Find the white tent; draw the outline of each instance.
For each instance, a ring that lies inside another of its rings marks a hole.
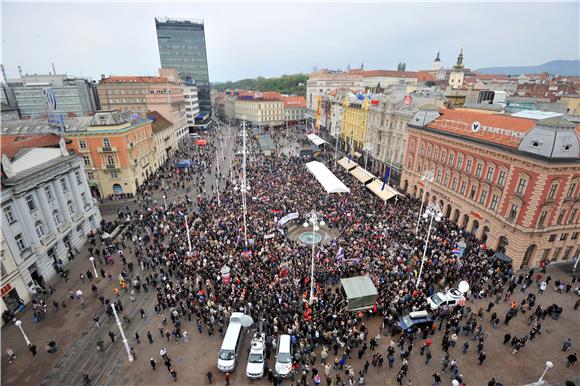
[[[324,140],[315,134],[306,134],[307,137],[314,145],[319,146],[328,142]]]
[[[309,170],[316,178],[326,191],[328,193],[350,193],[350,189],[339,180],[325,165],[317,161],[313,161],[306,164],[306,165]]]
[[[376,179],[365,186],[370,190],[382,200],[386,201],[401,194],[393,188],[387,184],[384,184],[384,189],[382,189],[383,185],[383,181]]]

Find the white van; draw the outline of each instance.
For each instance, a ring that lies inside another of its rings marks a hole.
[[[292,354],[291,339],[290,335],[280,335],[278,342],[276,358],[275,369],[276,374],[282,377],[289,377],[292,372]]]
[[[219,371],[224,372],[229,372],[235,369],[240,348],[244,329],[240,322],[243,313],[239,312],[236,312],[231,314],[229,325],[223,340],[221,348],[218,355],[218,362],[217,366]]]

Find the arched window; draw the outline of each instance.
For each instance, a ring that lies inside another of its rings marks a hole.
[[[103,147],[106,148],[110,148],[111,146],[110,147],[110,142],[108,138],[104,138],[103,141]]]
[[[75,211],[75,208],[72,201],[70,199],[67,203],[67,205],[70,215],[74,215]]]
[[[107,157],[107,164],[110,165],[114,165],[115,163],[113,156],[109,155]]]
[[[41,221],[37,221],[35,224],[35,229],[38,237],[41,239],[45,237],[46,233],[44,226]]]
[[[60,214],[58,210],[54,210],[53,213],[53,217],[56,225],[60,225],[62,223],[62,219]]]

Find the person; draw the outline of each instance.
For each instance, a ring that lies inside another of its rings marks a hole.
[[[110,330],[108,334],[111,340],[111,343],[114,343],[115,341],[115,334],[111,331]]]
[[[432,386],[435,386],[441,383],[441,378],[439,374],[437,373],[432,374],[433,380]]]
[[[8,358],[9,364],[13,362],[16,358],[15,352],[14,352],[12,348],[8,347],[7,347],[5,351]]]
[[[569,336],[564,342],[562,348],[561,352],[562,351],[564,352],[569,350],[572,344],[571,339]]]
[[[574,366],[577,360],[577,355],[578,354],[574,353],[567,356],[567,360],[566,367],[569,367]]]
[[[177,373],[173,368],[172,370],[171,368],[170,373],[174,382],[178,381],[177,380]]]
[[[228,372],[225,373],[225,378],[226,386],[230,386],[230,373]]]
[[[209,383],[212,384],[213,374],[211,371],[208,371],[206,375]]]
[[[479,354],[478,359],[480,367],[481,366],[485,360],[486,359],[486,355],[484,351],[481,351]]]
[[[155,371],[156,369],[156,365],[157,363],[153,357],[151,357],[150,360],[150,364],[153,370]]]
[[[83,373],[82,378],[82,380],[83,386],[89,386],[91,382],[91,381],[90,377],[88,373]]]
[[[29,344],[29,349],[32,354],[33,357],[37,355],[37,346],[32,343]]]
[[[150,331],[147,331],[147,337],[150,344],[152,344],[154,342],[153,339],[152,335]]]
[[[97,342],[97,350],[99,351],[103,351],[104,345],[104,340],[103,342],[102,338],[99,338]]]
[[[137,344],[140,344],[140,337],[137,331],[136,333],[135,331],[134,338],[136,340]]]
[[[492,377],[492,379],[488,382],[487,386],[495,386],[497,383],[494,377]]]
[[[133,347],[130,348],[130,353],[133,358],[133,359],[137,359],[136,356],[136,355],[135,351]]]

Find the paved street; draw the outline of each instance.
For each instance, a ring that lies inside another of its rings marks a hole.
[[[91,281],[81,282],[80,273],[90,269],[88,243],[68,267],[71,279],[66,283],[60,278],[54,284],[57,290],[48,300],[48,315],[44,321],[33,323],[30,308],[18,316],[23,322],[23,326],[31,341],[37,345],[39,354],[34,358],[26,347],[19,331],[13,324],[2,328],[2,353],[8,347],[14,348],[17,356],[15,362],[9,364],[6,355],[2,355],[2,385],[81,385],[83,374],[88,374],[94,385],[159,385],[173,382],[158,352],[165,346],[177,375],[177,384],[192,385],[208,385],[206,375],[209,370],[214,374],[214,384],[224,384],[223,374],[217,372],[216,363],[221,340],[217,331],[210,337],[206,326],[198,334],[195,317],[182,317],[182,331],[188,331],[189,341],[179,338],[160,336],[164,316],[170,329],[172,323],[167,311],[155,312],[156,290],[138,293],[134,302],[129,299],[130,293],[122,291],[120,297],[124,310],[119,316],[126,315],[132,322],[125,326],[125,333],[136,354],[135,361],[129,362],[114,320],[108,318],[98,298],[91,295]],[[538,380],[547,359],[553,361],[555,366],[545,377],[551,383],[562,383],[567,379],[580,379],[580,367],[565,368],[565,357],[572,352],[580,351],[579,311],[572,308],[579,297],[572,293],[555,293],[553,283],[557,280],[570,281],[569,266],[551,266],[547,273],[553,280],[545,294],[539,295],[536,303],[545,306],[556,303],[563,307],[563,313],[558,321],[548,316],[543,322],[541,334],[531,341],[516,355],[511,355],[511,347],[502,344],[503,336],[509,329],[501,323],[496,331],[489,324],[490,313],[483,312],[481,321],[488,335],[484,343],[488,358],[482,366],[477,365],[476,342],[460,334],[456,346],[450,349],[451,359],[457,359],[460,372],[468,385],[485,385],[492,376],[505,385],[518,385]],[[409,369],[404,382],[411,381],[413,385],[431,385],[433,373],[440,372],[443,353],[441,346],[442,332],[434,334],[432,350],[433,359],[429,365],[424,365],[424,358],[418,354],[421,340],[416,341],[409,360]],[[386,361],[382,368],[370,367],[365,377],[367,385],[394,385],[401,362],[397,348],[394,369],[387,368]],[[224,158],[219,154],[221,174],[229,177],[230,160],[239,149],[237,129],[221,129],[224,139]],[[123,266],[116,256],[114,265],[98,265],[97,269],[103,268],[113,279],[101,278],[95,282],[101,295],[114,299],[113,288],[118,286],[117,278]],[[232,376],[231,385],[267,385],[267,379],[249,382],[244,376],[250,337],[245,336],[238,365]],[[143,204],[142,196],[136,200],[105,201],[102,205],[103,218],[117,220],[117,210],[127,206],[132,210]],[[528,314],[520,314],[508,325],[512,336],[522,336],[529,333],[530,327],[526,322]],[[166,199],[170,203],[186,195],[195,202],[197,194],[196,185],[190,192],[168,185]],[[212,161],[202,187],[205,194],[213,195],[217,169]],[[139,274],[145,276],[152,271],[141,271],[134,256],[135,246],[129,240],[122,252],[134,265]],[[382,320],[379,316],[364,321],[370,337],[377,336]],[[353,349],[351,363],[357,373],[372,356],[368,351],[362,360],[357,358],[357,349]],[[75,290],[81,288],[86,302],[85,308],[67,296],[69,289]],[[299,147],[296,143],[287,143],[283,134],[278,139],[283,152],[294,154]],[[385,334],[380,340],[376,351],[385,357],[391,337]],[[502,320],[509,307],[509,302],[501,302],[493,309]],[[489,299],[467,302],[474,312],[487,306]],[[58,343],[58,353],[48,354],[43,348],[49,339]],[[560,350],[562,343],[567,337],[572,337],[572,350],[566,353]],[[518,285],[511,300],[523,301],[530,291],[522,294]],[[54,311],[52,300],[67,302],[66,310]],[[163,202],[163,192],[158,190],[150,197],[160,206]],[[249,160],[260,157],[254,143]],[[470,344],[468,354],[461,354],[461,348],[467,340]],[[104,349],[101,353],[96,348],[98,339],[104,340]],[[452,384],[449,375],[442,373],[443,384]],[[157,369],[152,371],[148,358],[157,360]],[[220,181],[220,190],[226,189],[227,178]],[[117,335],[113,344],[109,338],[109,330]],[[92,321],[94,314],[99,315],[99,327]],[[209,142],[219,148],[218,141],[214,136]],[[147,331],[152,333],[153,343],[148,343]],[[333,369],[330,375],[344,374],[344,370],[337,371]],[[134,339],[135,331],[140,335],[140,344]],[[335,358],[331,351],[328,360],[332,364]],[[273,368],[274,363],[271,357],[267,368]],[[317,359],[316,367],[322,372],[323,368]],[[239,168],[238,160],[233,161],[234,168]],[[139,309],[144,309],[145,317],[140,316]],[[296,382],[288,380],[282,384],[289,385]],[[320,347],[316,351],[320,359]]]

